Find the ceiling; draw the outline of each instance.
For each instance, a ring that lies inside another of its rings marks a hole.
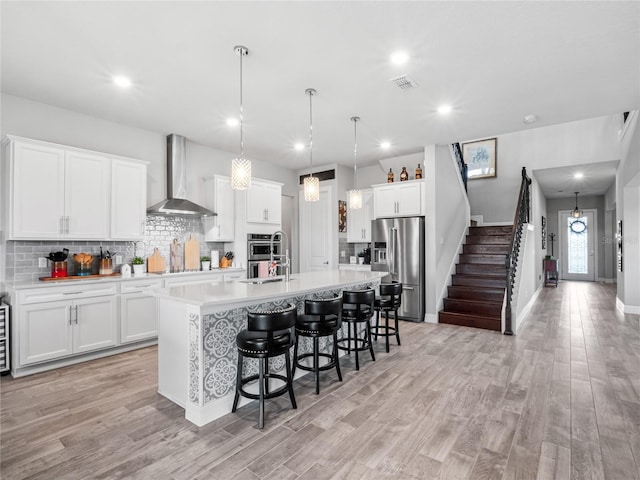
[[[358,164],[373,164],[383,158],[420,151],[427,144],[445,144],[620,112],[640,107],[640,6],[639,2],[390,2],[267,2],[159,2],[66,2],[1,1],[1,79],[3,92],[152,131],[181,134],[198,143],[233,152],[239,151],[239,130],[227,126],[224,120],[239,113],[239,58],[234,52],[234,45],[245,45],[250,51],[244,62],[244,154],[296,169],[308,166],[308,153],[293,150],[294,143],[309,141],[309,100],[304,91],[311,86],[318,91],[313,100],[313,163],[353,163],[353,115],[358,115]],[[402,91],[390,79],[408,73],[419,87]],[[399,48],[408,51],[411,60],[403,66],[392,65],[388,57]],[[126,92],[112,84],[113,74],[127,74],[134,84]],[[453,111],[444,117],[435,111],[440,104],[451,104]],[[525,126],[522,118],[534,113],[539,121]],[[383,152],[378,144],[385,139],[392,143],[391,149]]]
[[[573,197],[575,192],[579,192],[581,196],[590,195],[604,195],[615,180],[616,172],[619,161],[603,162],[583,165],[579,165],[533,170],[533,174],[538,182],[546,198],[558,198]],[[582,178],[574,178],[577,173],[582,174]]]

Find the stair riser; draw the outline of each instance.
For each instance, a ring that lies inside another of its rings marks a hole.
[[[469,235],[512,235],[512,226],[486,226],[484,227],[469,227]]]
[[[452,299],[448,298],[444,300],[444,310],[447,312],[454,312],[479,315],[491,317],[498,319],[501,317],[502,305],[501,303],[496,303],[494,304],[490,303]]]
[[[506,288],[506,278],[495,278],[479,277],[467,275],[453,275],[452,282],[453,286],[474,286],[479,287],[502,288]]]
[[[476,300],[490,302],[502,302],[504,298],[504,290],[500,290],[486,289],[482,287],[474,287],[468,288],[462,287],[450,286],[448,289],[448,298],[456,299]]]
[[[446,312],[439,312],[439,322],[442,323],[479,328],[497,331],[501,331],[501,320],[486,319],[470,316],[460,316],[449,314]]]
[[[465,244],[463,247],[463,254],[495,254],[506,255],[510,250],[510,245],[501,244],[497,244],[493,245],[489,244]]]
[[[474,264],[470,263],[466,264],[461,263],[456,265],[456,273],[465,274],[488,275],[506,275],[506,269],[504,265],[494,265]]]
[[[501,244],[506,245],[510,244],[511,239],[510,236],[504,235],[478,236],[471,235],[467,235],[466,240],[466,244],[477,244],[490,245]]]
[[[491,264],[505,266],[505,255],[498,254],[494,255],[480,254],[465,254],[460,255],[459,263],[466,264]]]

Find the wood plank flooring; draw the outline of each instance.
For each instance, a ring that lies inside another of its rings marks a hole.
[[[0,478],[5,479],[216,479],[220,480],[261,479],[317,480],[326,479],[582,479],[640,480],[640,316],[623,315],[615,310],[615,286],[595,283],[561,282],[557,288],[544,288],[519,336],[505,337],[498,333],[451,325],[401,323],[402,346],[385,353],[383,341],[376,345],[376,362],[365,359],[356,373],[351,358],[343,362],[344,383],[338,382],[334,371],[323,374],[320,395],[315,396],[312,377],[296,381],[297,410],[293,410],[285,397],[267,403],[265,430],[257,430],[257,410],[252,404],[199,429],[184,419],[184,411],[157,393],[157,350],[149,348],[19,379],[4,377],[1,382]]]

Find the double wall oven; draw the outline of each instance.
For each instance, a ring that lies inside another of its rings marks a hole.
[[[258,269],[260,261],[269,261],[271,256],[271,249],[270,245],[271,241],[271,234],[248,234],[247,241],[247,278],[258,278]],[[281,240],[280,235],[276,235],[273,244],[274,255],[278,255],[281,254]]]

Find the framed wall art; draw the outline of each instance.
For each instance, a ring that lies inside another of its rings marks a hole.
[[[542,249],[546,249],[546,220],[545,216],[542,216],[541,221],[541,227]]]
[[[467,166],[467,177],[469,180],[476,179],[497,177],[497,138],[491,138],[462,144],[463,159]]]
[[[342,233],[347,231],[347,206],[346,201],[342,200],[338,200],[338,208],[339,212],[338,219],[339,219],[338,232]]]

